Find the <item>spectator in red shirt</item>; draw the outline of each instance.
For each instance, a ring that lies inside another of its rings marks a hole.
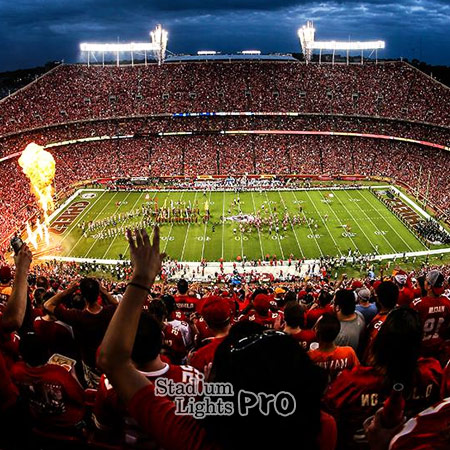
[[[128,407],[131,414],[148,434],[155,436],[159,444],[165,448],[205,449],[234,448],[248,448],[249,444],[257,449],[290,446],[297,435],[301,437],[303,449],[334,449],[336,431],[332,417],[320,413],[320,399],[324,383],[323,371],[311,362],[304,351],[288,336],[280,332],[269,331],[232,342],[225,342],[219,347],[223,352],[212,371],[212,381],[231,383],[238,393],[247,390],[276,395],[282,391],[296,398],[295,409],[291,414],[281,415],[272,413],[266,416],[255,409],[246,416],[233,413],[229,416],[212,417],[200,423],[191,415],[175,415],[175,406],[169,399],[155,395],[155,388],[149,380],[135,369],[131,363],[132,348],[142,308],[148,288],[152,285],[160,269],[163,256],[159,251],[159,229],[156,227],[152,245],[145,230],[136,233],[136,241],[128,232],[128,237],[134,269],[132,279],[105,335],[101,348],[98,362],[105,370],[112,384]]]
[[[74,282],[65,290],[57,294],[45,302],[44,307],[58,319],[71,326],[74,332],[76,342],[80,350],[85,378],[86,385],[91,388],[97,388],[101,374],[96,368],[95,362],[96,358],[96,353],[116,307],[117,301],[107,292],[101,290],[98,281],[92,278],[85,278],[78,282]],[[79,289],[85,302],[85,306],[83,310],[79,310],[74,308],[67,308],[62,304],[63,300],[75,293]],[[97,302],[101,293],[105,306]]]
[[[200,373],[192,367],[175,365],[163,362],[160,355],[163,343],[160,325],[156,319],[148,313],[144,312],[141,315],[132,353],[132,361],[137,370],[152,382],[161,377],[170,379],[178,383],[198,383],[200,379]],[[116,438],[118,442],[124,442],[134,447],[143,448],[149,448],[149,438],[144,435],[134,420],[130,418],[125,406],[118,397],[116,392],[106,376],[102,375],[96,397],[94,408],[94,421],[97,428],[103,432],[107,432],[108,438]]]
[[[0,351],[2,351],[6,366],[9,369],[14,361],[17,357],[18,345],[18,340],[14,333],[19,330],[23,324],[27,308],[28,290],[27,278],[30,265],[32,261],[32,255],[27,244],[23,244],[17,255],[14,257],[16,268],[13,287],[4,311],[0,315]]]
[[[12,279],[12,275],[10,267],[6,265],[0,267],[0,312],[4,309],[12,291],[11,283]]]
[[[304,322],[304,310],[302,306],[295,302],[291,302],[286,305],[284,312],[284,317],[285,321],[284,332],[291,335],[302,347],[304,350],[308,351],[312,342],[317,340],[315,332],[310,329],[302,329]]]
[[[21,397],[27,402],[31,415],[37,425],[42,428],[63,428],[75,431],[84,427],[83,419],[85,414],[84,391],[73,375],[64,367],[54,364],[47,364],[49,355],[45,346],[35,333],[28,333],[21,338],[20,351],[23,361],[15,364],[12,370],[12,379],[19,388]]]
[[[188,361],[190,365],[203,372],[208,365],[213,361],[215,352],[220,343],[223,341],[228,334],[230,329],[231,311],[228,300],[217,296],[211,296],[206,299],[202,308],[202,315],[214,335],[211,341],[191,354]]]
[[[197,311],[199,306],[199,300],[196,298],[188,295],[189,285],[187,281],[182,278],[177,282],[177,286],[178,294],[174,296],[177,306],[177,310],[181,312],[184,316],[180,317],[180,320],[184,320],[192,313]]]
[[[317,302],[313,304],[311,308],[307,311],[306,316],[306,328],[313,328],[319,317],[325,313],[333,313],[333,309],[331,305],[332,295],[326,290],[322,289],[318,297]]]
[[[357,366],[352,371],[343,371],[329,387],[325,394],[324,400],[333,416],[338,420],[338,426],[342,440],[342,448],[352,448],[359,439],[364,420],[375,413],[390,393],[394,384],[403,383],[406,403],[405,416],[410,417],[440,399],[440,392],[442,380],[442,370],[438,361],[431,358],[419,358],[422,331],[418,314],[409,308],[400,308],[392,311],[387,317],[377,336],[373,347],[374,367]]]
[[[412,301],[411,307],[419,313],[423,329],[422,346],[421,354],[424,356],[432,356],[438,358],[441,356],[441,351],[444,344],[444,338],[447,332],[450,322],[450,300],[443,295],[445,278],[442,273],[437,270],[432,270],[426,274],[425,283],[425,288],[427,292],[427,296]]]
[[[271,329],[280,329],[282,324],[283,318],[280,312],[277,311],[275,312],[271,310],[271,298],[267,295],[262,293],[258,293],[255,297],[252,303],[248,308],[249,312],[247,314],[243,314],[238,320],[248,320],[253,321],[262,325],[266,328]]]
[[[391,281],[384,281],[378,285],[375,290],[377,309],[378,307],[378,313],[368,325],[365,332],[364,341],[365,341],[363,361],[368,365],[373,365],[373,360],[372,347],[376,337],[388,315],[395,307],[397,303],[399,292],[398,286]]]
[[[333,314],[323,314],[315,325],[319,345],[317,349],[311,350],[308,353],[313,362],[327,371],[329,381],[333,381],[343,370],[352,368],[359,365],[359,361],[353,348],[348,346],[336,346],[335,340],[339,333],[340,329],[340,322]]]

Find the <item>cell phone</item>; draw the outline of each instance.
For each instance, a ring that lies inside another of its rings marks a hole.
[[[11,240],[10,244],[14,251],[15,255],[17,255],[21,248],[23,244],[23,240],[19,237],[18,236],[14,236]]]

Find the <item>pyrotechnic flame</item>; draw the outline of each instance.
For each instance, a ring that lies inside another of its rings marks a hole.
[[[37,219],[36,229],[33,232],[29,223],[27,223],[27,232],[29,242],[37,249],[37,236],[41,239],[45,239],[46,244],[49,245],[49,234],[48,230],[49,222],[49,214],[54,210],[53,193],[52,183],[55,175],[55,161],[52,155],[41,146],[34,143],[29,143],[26,147],[18,161],[23,170],[24,174],[29,178],[31,185],[31,190],[35,196],[43,213],[44,220],[42,223]]]

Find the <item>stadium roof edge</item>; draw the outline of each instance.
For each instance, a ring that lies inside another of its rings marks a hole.
[[[165,59],[165,63],[176,62],[201,61],[214,60],[212,61],[243,60],[261,60],[284,61],[299,61],[291,55],[291,54],[222,54],[206,54],[204,55],[176,55],[170,56]]]

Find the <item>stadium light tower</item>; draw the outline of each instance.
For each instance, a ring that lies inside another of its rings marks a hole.
[[[90,65],[90,57],[91,53],[100,52],[102,53],[102,60],[104,65],[104,53],[115,53],[116,55],[117,66],[120,66],[120,53],[125,52],[130,53],[132,65],[134,65],[134,52],[144,52],[145,58],[145,63],[147,63],[147,51],[153,52],[157,60],[159,65],[164,62],[168,39],[168,32],[158,25],[154,31],[150,32],[152,42],[135,43],[135,42],[125,44],[121,43],[114,44],[80,43],[80,51],[87,54],[87,64]]]
[[[307,21],[306,25],[302,26],[298,31],[298,35],[306,63],[310,63],[312,56],[313,45],[315,36],[315,29],[311,21]]]
[[[162,24],[158,24],[155,30],[150,32],[151,39],[156,48],[154,52],[159,65],[161,65],[164,60],[167,46],[168,38],[168,32],[162,28]]]
[[[363,62],[364,54],[364,50],[375,50],[377,62],[377,53],[379,49],[385,49],[385,42],[380,40],[374,41],[315,41],[314,37],[315,33],[315,30],[311,21],[308,21],[306,25],[298,29],[298,35],[304,56],[307,63],[311,62],[313,51],[315,50],[319,50],[319,63],[321,63],[321,58],[322,50],[331,50],[333,53],[332,61],[334,65],[334,59],[336,50],[345,50],[347,57],[347,65],[349,62],[349,51],[361,51],[361,65]]]

